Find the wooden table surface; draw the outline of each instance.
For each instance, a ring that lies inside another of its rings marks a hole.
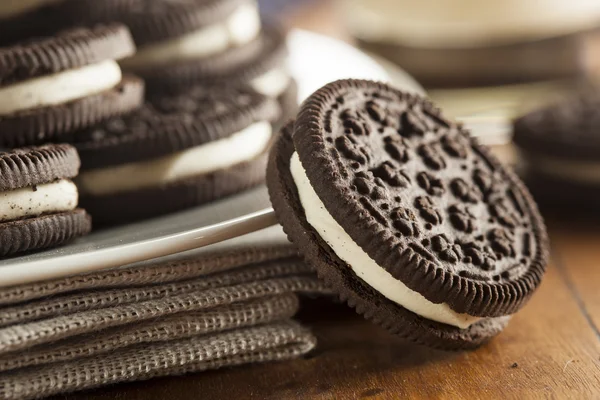
[[[547,274],[539,290],[522,311],[515,315],[507,329],[490,343],[475,351],[456,353],[436,351],[406,343],[364,320],[345,307],[322,300],[312,300],[306,303],[299,317],[318,337],[318,349],[305,358],[287,362],[264,364],[121,385],[65,397],[69,399],[185,399],[189,398],[224,399],[279,399],[296,398],[341,399],[376,398],[387,399],[410,398],[502,399],[547,398],[592,399],[600,396],[600,227],[574,225],[568,220],[559,221],[551,220],[549,224],[553,250],[553,258]]]
[[[299,317],[318,337],[318,348],[306,358],[293,361],[240,367],[230,369],[114,386],[89,392],[59,397],[69,399],[185,399],[189,398],[224,399],[273,399],[296,398],[339,399],[376,398],[387,399],[410,398],[466,398],[473,399],[576,398],[587,399],[600,398],[600,222],[588,221],[587,225],[575,224],[568,218],[553,219],[549,223],[553,254],[548,272],[538,292],[522,311],[515,315],[507,329],[490,343],[475,351],[458,353],[436,351],[406,343],[364,320],[342,305],[335,305],[323,300],[313,300],[306,303]],[[318,11],[296,13],[289,18],[292,24],[344,37],[332,22],[332,11],[329,2],[323,1]]]

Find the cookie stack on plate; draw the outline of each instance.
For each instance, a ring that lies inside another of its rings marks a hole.
[[[117,60],[134,54],[135,46],[128,29],[122,25],[111,24],[89,28],[81,28],[58,32],[54,36],[13,43],[0,49],[0,147],[7,150],[0,157],[2,208],[0,219],[0,255],[4,256],[20,252],[56,246],[89,232],[91,228],[90,216],[84,211],[77,208],[79,192],[71,180],[77,176],[81,164],[76,150],[69,144],[49,144],[65,142],[74,132],[136,109],[143,103],[143,83],[141,79],[122,73]]]
[[[48,39],[31,39],[32,45],[15,45],[6,82],[66,70],[57,80],[29,83],[25,90],[7,93],[16,100],[0,106],[11,118],[0,119],[0,145],[10,148],[56,142],[74,144],[81,154],[82,174],[77,180],[82,202],[94,218],[94,226],[130,222],[201,204],[247,189],[264,181],[264,166],[273,131],[297,106],[296,86],[287,69],[287,50],[284,32],[275,26],[262,23],[256,2],[251,0],[204,0],[200,1],[138,0],[126,1],[64,0],[36,2],[36,6],[0,6],[0,20],[11,28],[11,40],[23,40],[31,35],[48,34]],[[32,46],[58,46],[31,60],[22,56]],[[34,112],[16,110],[21,97],[25,103],[21,108],[53,105]],[[18,30],[16,25],[36,24],[36,31]],[[144,101],[142,80],[138,76],[145,80],[146,97]],[[66,34],[59,30],[67,27],[73,30]],[[71,35],[79,42],[72,46]],[[82,40],[88,47],[78,47]]]

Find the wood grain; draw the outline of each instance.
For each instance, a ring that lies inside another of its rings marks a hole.
[[[580,223],[576,224],[551,221],[552,241],[556,264],[580,305],[581,312],[588,320],[600,340],[600,229],[598,229],[600,222],[596,221],[589,221],[585,224]]]

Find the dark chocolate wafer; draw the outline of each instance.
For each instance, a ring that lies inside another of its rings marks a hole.
[[[69,180],[77,175],[80,164],[76,149],[69,145],[47,145],[39,147],[18,149],[0,154],[0,194],[3,211],[0,215],[0,256],[4,256],[61,245],[77,237],[87,234],[91,229],[91,219],[84,210],[76,208],[77,192],[74,185]],[[35,192],[42,193],[35,197]],[[44,191],[40,192],[42,186]]]
[[[55,247],[62,245],[87,234],[91,231],[91,217],[82,209],[76,209],[71,211],[49,214],[31,218],[2,223],[0,223],[0,256],[7,256],[19,253]]]
[[[49,145],[32,148],[17,149],[9,152],[0,153],[0,191],[8,191],[41,184],[53,182],[58,179],[70,179],[75,177],[78,173],[80,166],[80,160],[75,148],[69,145],[61,144],[56,145]]]
[[[506,322],[505,316],[519,310],[538,286],[546,266],[548,248],[545,228],[531,197],[513,173],[503,168],[487,149],[479,145],[459,126],[447,120],[426,100],[374,82],[350,80],[333,83],[318,91],[304,103],[292,133],[281,135],[273,149],[267,174],[267,181],[273,205],[285,230],[323,277],[358,311],[392,331],[419,343],[450,349],[475,347],[498,333]],[[323,238],[309,222],[292,173],[290,158],[296,151],[310,185],[324,206],[333,224],[337,223],[351,242],[344,245],[359,248],[386,276],[385,283],[404,288],[398,290],[419,295],[420,308],[435,307],[435,312],[425,310],[426,318],[390,299],[364,280],[372,271],[362,271],[361,276],[333,250],[331,238]],[[446,313],[459,320],[469,319],[465,327],[446,322]]]

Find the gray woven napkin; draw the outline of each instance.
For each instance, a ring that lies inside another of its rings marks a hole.
[[[312,295],[329,293],[297,255],[278,228],[271,228],[208,248],[157,261],[0,290],[0,399],[36,398],[115,383],[251,363],[290,359],[309,352],[315,345],[315,339],[310,332],[290,319],[299,308],[297,293]]]

